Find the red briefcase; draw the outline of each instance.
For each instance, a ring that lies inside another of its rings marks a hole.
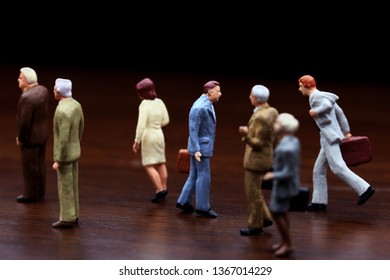
[[[184,173],[189,173],[190,167],[190,155],[188,150],[186,149],[179,149],[177,161],[178,169],[179,172]]]
[[[351,167],[353,166],[357,166],[361,164],[369,162],[373,160],[371,142],[367,136],[352,136],[345,139],[341,142],[340,147],[343,158],[347,165]]]

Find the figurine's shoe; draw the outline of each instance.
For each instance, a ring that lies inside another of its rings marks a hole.
[[[56,221],[58,222],[54,222],[52,225],[53,228],[72,228],[74,224],[74,222],[60,221]]]
[[[22,195],[20,195],[16,197],[16,201],[20,203],[36,202],[40,200],[39,198],[33,198],[25,197]]]
[[[157,193],[152,197],[151,201],[154,202],[159,202],[163,201],[167,194],[167,191],[161,191]]]
[[[166,197],[168,194],[168,190],[163,190],[165,191],[161,191],[163,192],[163,196]]]
[[[190,213],[194,212],[194,208],[191,204],[187,203],[186,203],[183,205],[179,203],[176,203],[176,208],[182,209],[184,211],[182,212]]]
[[[210,208],[210,209],[206,211],[202,210],[200,210],[196,209],[196,213],[200,215],[201,216],[209,218],[215,218],[219,215],[217,213]]]
[[[306,211],[321,212],[325,212],[327,207],[327,205],[326,204],[316,203],[312,203],[308,204],[308,205],[306,209]]]
[[[241,228],[240,230],[240,234],[246,236],[250,236],[261,235],[263,232],[264,231],[260,228],[251,228],[245,227],[247,228]]]
[[[375,193],[375,189],[370,186],[369,186],[367,190],[362,194],[360,195],[358,200],[357,203],[358,205],[362,205],[363,204]]]

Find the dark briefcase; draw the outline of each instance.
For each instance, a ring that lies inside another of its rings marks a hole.
[[[186,149],[179,149],[178,156],[177,160],[178,170],[180,173],[189,173],[190,167],[190,154],[188,150]]]
[[[273,180],[262,180],[262,182],[261,189],[266,190],[272,190],[273,186]],[[273,168],[269,168],[271,169],[267,170],[264,174],[268,172],[272,172],[273,170]]]
[[[289,211],[305,211],[309,201],[309,188],[307,187],[305,187],[301,186],[298,195],[295,196],[290,199],[290,207]]]
[[[344,160],[348,166],[352,167],[353,166],[357,166],[361,164],[370,162],[373,158],[372,155],[372,151],[371,144],[367,136],[353,136],[344,139],[339,146]]]

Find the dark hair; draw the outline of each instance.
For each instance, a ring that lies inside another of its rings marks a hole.
[[[144,99],[148,99],[153,100],[156,98],[157,98],[157,93],[156,93],[154,84],[152,80],[148,78],[145,78],[138,82],[135,87],[138,94]]]
[[[203,93],[208,93],[209,91],[210,90],[215,87],[220,85],[220,83],[216,81],[213,80],[208,82],[203,86]]]

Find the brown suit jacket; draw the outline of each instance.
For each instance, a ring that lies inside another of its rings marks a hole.
[[[278,111],[274,108],[268,105],[263,105],[260,109],[256,110],[252,115],[248,123],[248,134],[242,139],[246,144],[246,146],[243,164],[244,168],[245,169],[257,172],[264,172],[272,167],[273,159],[273,153],[276,137],[274,132],[273,125],[278,115]]]
[[[49,94],[47,88],[41,85],[37,85],[23,91],[19,99],[16,120],[18,140],[25,146],[40,145],[46,143],[48,138],[48,120],[49,98]]]

